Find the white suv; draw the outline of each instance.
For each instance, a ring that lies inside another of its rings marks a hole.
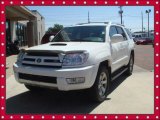
[[[130,31],[122,25],[117,24],[109,22],[104,23],[86,23],[64,28],[52,39],[49,43],[32,47],[25,50],[21,50],[20,54],[18,56],[17,62],[13,65],[16,80],[20,83],[22,83],[30,90],[34,91],[44,87],[57,89],[61,91],[77,90],[84,89],[88,89],[92,97],[97,101],[101,102],[106,98],[109,87],[111,81],[115,79],[121,74],[125,72],[126,74],[131,75],[132,73],[134,61],[134,44]]]

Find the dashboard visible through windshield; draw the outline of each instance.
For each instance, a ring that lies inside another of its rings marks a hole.
[[[105,26],[78,26],[74,27],[67,27],[62,30],[55,36],[51,42],[104,42],[105,40]]]

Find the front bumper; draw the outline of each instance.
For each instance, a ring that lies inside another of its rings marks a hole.
[[[65,91],[72,90],[76,90],[89,88],[93,85],[96,78],[97,73],[99,64],[90,66],[79,68],[62,68],[60,69],[46,68],[32,67],[15,64],[14,63],[13,67],[16,80],[20,83],[33,85],[36,86],[52,88],[57,88],[59,90]],[[57,82],[55,83],[39,82],[27,79],[20,79],[19,77],[19,73],[21,73],[40,76],[56,77]],[[72,84],[68,84],[66,80],[66,78],[76,78],[78,77],[83,77],[85,78],[85,82],[84,83]]]

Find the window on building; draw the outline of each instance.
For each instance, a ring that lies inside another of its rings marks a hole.
[[[26,42],[27,38],[26,40],[26,34],[25,36],[26,32],[26,28],[25,30],[26,26],[22,24],[17,22],[16,27],[16,37],[19,42],[19,45],[22,46],[26,46],[27,44],[27,40]]]

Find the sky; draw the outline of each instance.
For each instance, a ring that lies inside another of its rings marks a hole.
[[[53,27],[55,23],[56,24],[60,24],[64,26],[64,27],[77,24],[80,23],[84,23],[88,22],[88,13],[89,11],[90,21],[93,22],[107,22],[109,21],[113,22],[120,23],[120,15],[118,14],[119,8],[118,6],[26,6],[28,9],[33,10],[37,10],[45,19],[45,29],[46,31],[49,27]],[[149,15],[150,16],[149,20],[150,26],[150,30],[153,30],[154,28],[154,7],[152,6],[124,6],[122,7],[123,11],[123,19],[124,25],[128,28],[133,32],[142,30],[142,18],[141,13],[143,13],[143,21],[145,30],[148,30],[148,15],[144,12],[149,9],[151,10],[151,11]]]

